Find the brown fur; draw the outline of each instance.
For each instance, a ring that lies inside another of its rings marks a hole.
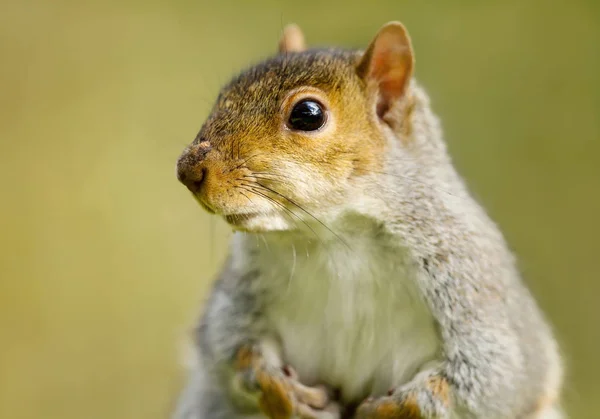
[[[402,401],[389,397],[385,397],[373,400],[368,400],[359,407],[356,416],[357,419],[425,419],[421,412],[418,402],[414,394],[408,394]]]
[[[442,401],[446,406],[450,406],[450,392],[449,385],[446,379],[436,376],[429,379],[426,384],[427,388],[431,391],[432,395]]]
[[[269,173],[274,175],[269,179],[261,179],[264,184],[273,186],[300,205],[310,206],[320,197],[294,196],[293,179],[288,171],[288,165],[301,163],[311,177],[302,181],[333,184],[350,179],[354,176],[380,170],[385,142],[374,125],[376,115],[364,114],[371,99],[363,94],[366,82],[356,74],[359,55],[356,51],[326,50],[310,50],[280,55],[241,74],[223,89],[208,119],[194,141],[181,156],[178,163],[179,172],[188,176],[198,176],[201,171],[205,179],[196,197],[205,208],[224,215],[236,213],[252,199],[251,194],[233,192],[256,173]],[[286,128],[286,121],[293,105],[304,96],[318,99],[328,110],[329,120],[324,129],[316,132],[296,132]],[[277,177],[290,177],[286,183],[278,182]],[[290,204],[273,196],[283,205]]]
[[[318,238],[321,227],[346,244],[342,237],[320,220],[333,220],[350,235],[362,225],[349,226],[348,214],[370,226],[376,220],[377,231],[363,230],[387,245],[393,244],[406,265],[439,329],[443,341],[438,365],[408,382],[406,377],[397,377],[382,386],[397,386],[390,395],[361,402],[369,394],[356,394],[349,400],[341,399],[342,416],[374,419],[444,417],[465,409],[476,418],[522,417],[533,412],[559,412],[555,398],[539,397],[550,389],[559,391],[562,372],[558,351],[550,329],[524,286],[500,232],[478,204],[472,200],[447,154],[438,120],[430,108],[426,93],[411,79],[414,63],[410,41],[403,25],[393,21],[382,28],[365,53],[338,49],[304,50],[303,37],[297,28],[288,28],[280,44],[281,54],[243,72],[223,89],[211,113],[194,142],[183,153],[178,162],[178,175],[205,208],[224,217],[234,228],[255,233],[278,231],[269,238],[278,246],[290,239],[294,256],[292,273],[296,266],[295,233],[305,226]],[[202,323],[212,333],[201,333],[200,345],[227,359],[246,341],[262,341],[264,332],[256,314],[264,306],[288,315],[287,308],[261,300],[286,271],[264,274],[280,261],[271,259],[265,233],[265,247],[255,253],[243,235],[237,235],[236,247],[219,284],[236,284],[224,292],[230,303],[212,302]],[[260,354],[245,346],[238,352],[234,369],[251,398],[268,418],[284,419],[295,413],[304,418],[316,419],[331,405],[324,390],[303,386],[296,377],[286,376],[277,365],[286,362],[311,365],[310,351],[299,351],[270,365]],[[321,103],[326,113],[326,123],[316,131],[299,131],[288,127],[290,111],[305,97]],[[340,388],[364,379],[378,368],[369,350],[357,357],[368,365],[362,378],[343,373]],[[373,280],[396,279],[396,272],[371,272],[359,274]],[[340,264],[323,279],[357,275]],[[291,321],[276,331],[299,349],[301,344],[284,334]],[[207,406],[206,411],[227,412],[226,402]],[[356,360],[347,358],[341,365],[351,373]],[[324,345],[343,355],[335,341],[324,340]],[[326,383],[332,374],[326,366],[318,365]],[[253,280],[271,287],[246,289]],[[312,304],[304,304],[300,311],[308,318]],[[353,329],[346,329],[348,339],[358,342]],[[304,295],[312,288],[295,288],[295,294]],[[339,251],[334,256],[345,262],[348,254]],[[219,393],[221,380],[215,380],[215,392]],[[311,261],[305,260],[303,268],[310,268]],[[247,261],[260,260],[258,267]],[[303,339],[313,337],[309,329]]]
[[[312,408],[325,408],[329,402],[326,391],[322,388],[310,388],[298,382],[297,377],[290,368],[287,373],[282,369],[276,369],[266,363],[259,351],[249,345],[244,345],[238,350],[234,364],[235,371],[243,386],[248,386],[252,388],[256,388],[259,395],[258,400],[258,408],[270,419],[291,419],[296,413],[302,416],[311,417]]]

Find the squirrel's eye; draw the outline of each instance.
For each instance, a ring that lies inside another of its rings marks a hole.
[[[291,129],[302,131],[313,131],[317,130],[323,126],[326,120],[325,113],[321,104],[313,100],[307,99],[295,104],[289,116],[288,125]]]

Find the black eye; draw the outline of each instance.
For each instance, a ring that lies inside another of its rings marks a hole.
[[[323,126],[326,120],[325,113],[321,104],[313,100],[306,99],[295,104],[289,116],[288,125],[291,129],[302,131],[313,131],[317,130]]]

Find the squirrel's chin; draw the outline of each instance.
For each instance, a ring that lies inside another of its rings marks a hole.
[[[224,216],[226,222],[235,230],[253,233],[259,233],[277,231],[286,231],[292,229],[293,227],[287,219],[281,215],[276,213],[252,213],[248,214],[234,214]]]

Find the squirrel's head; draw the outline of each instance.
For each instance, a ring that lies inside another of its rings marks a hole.
[[[336,49],[306,50],[303,36],[298,27],[292,24],[285,29],[280,42],[278,55],[245,71],[223,88],[211,113],[195,139],[179,158],[177,166],[178,177],[206,210],[223,216],[235,228],[248,231],[289,230],[339,212],[345,200],[356,192],[353,187],[355,179],[381,170],[386,152],[386,132],[402,133],[407,95],[414,65],[411,43],[405,28],[400,23],[392,22],[382,27],[366,51],[347,51]]]

